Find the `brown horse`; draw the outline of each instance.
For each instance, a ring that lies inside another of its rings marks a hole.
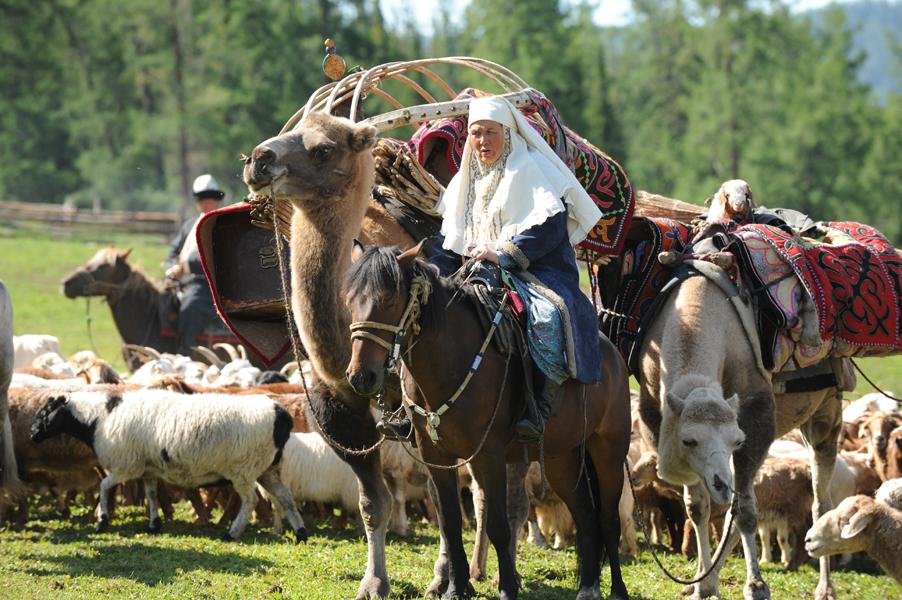
[[[62,283],[62,291],[68,298],[87,297],[104,297],[112,313],[113,319],[123,343],[153,348],[161,352],[176,352],[177,342],[174,330],[169,336],[161,326],[159,302],[162,291],[159,285],[151,280],[139,270],[133,268],[127,260],[131,250],[119,250],[113,247],[107,247],[100,250],[85,264],[71,273]],[[237,344],[240,340],[227,332],[222,324],[215,329],[204,332],[198,340],[209,347],[218,342]],[[127,366],[131,369],[141,365],[132,364],[131,356],[126,356]]]
[[[447,470],[460,458],[472,457],[472,472],[485,493],[487,533],[498,555],[500,598],[516,598],[519,586],[506,504],[505,456],[512,461],[523,460],[523,447],[514,440],[514,425],[522,405],[524,375],[519,363],[489,345],[475,374],[447,412],[441,408],[463,381],[484,337],[474,306],[460,294],[454,281],[440,277],[435,268],[417,258],[418,246],[402,253],[393,248],[371,247],[356,254],[346,280],[345,297],[355,323],[352,356],[346,376],[357,393],[371,397],[382,388],[387,356],[393,344],[399,344],[405,395],[432,418],[414,415],[418,446],[429,467],[437,492],[442,542],[449,561],[445,598],[472,594],[462,537],[456,468]],[[600,598],[600,565],[607,551],[611,567],[612,598],[629,598],[620,571],[618,552],[619,532],[618,502],[621,494],[624,461],[630,438],[630,408],[626,366],[613,345],[602,336],[604,368],[601,383],[590,385],[568,382],[559,412],[549,420],[544,442],[545,462],[549,483],[568,506],[576,521],[579,564],[579,599]],[[389,337],[392,325],[399,324],[410,333],[393,341]],[[430,440],[430,429],[440,435],[437,441]],[[403,323],[411,313],[415,323]]]

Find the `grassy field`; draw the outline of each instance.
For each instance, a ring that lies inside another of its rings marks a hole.
[[[110,533],[94,534],[87,509],[77,509],[68,521],[47,506],[39,506],[22,533],[0,528],[0,598],[250,598],[351,598],[366,562],[366,545],[348,530],[337,533],[321,526],[308,544],[296,546],[252,525],[241,542],[228,544],[218,540],[225,527],[192,525],[186,505],[179,508],[175,522],[165,524],[165,534],[153,537],[143,532],[147,521],[136,507],[119,511]],[[73,236],[55,240],[33,232],[0,227],[0,276],[10,288],[15,305],[15,333],[49,333],[60,337],[64,354],[91,347],[85,322],[85,300],[69,300],[60,293],[60,280],[105,245],[134,248],[131,261],[153,276],[160,277],[167,244],[160,238]],[[410,539],[389,538],[388,560],[396,598],[419,598],[429,582],[437,543],[436,530],[428,525],[416,525]],[[545,552],[525,545],[520,561],[527,599],[573,598],[575,559],[572,550]],[[646,551],[625,566],[625,580],[634,598],[678,598],[680,586],[667,581]],[[899,588],[871,564],[863,561],[864,572],[838,572],[835,580],[840,597],[885,598],[897,596]],[[816,569],[806,565],[798,573],[786,573],[780,567],[766,566],[765,575],[775,598],[808,598],[817,583]],[[98,352],[123,370],[118,337],[106,306],[96,299],[91,302],[93,336]],[[871,378],[887,389],[902,393],[902,357],[858,361]],[[721,576],[724,599],[741,598],[745,569],[740,557],[731,557]],[[667,556],[665,562],[685,577],[694,570],[682,557]],[[494,588],[489,582],[476,586],[481,597],[492,597]],[[870,391],[869,385],[860,380],[859,393]],[[608,585],[605,571],[602,586]]]
[[[267,598],[335,599],[352,597],[366,562],[366,546],[350,529],[337,532],[321,525],[307,543],[299,546],[250,525],[241,542],[225,543],[218,539],[226,527],[213,525],[201,527],[191,524],[186,504],[177,511],[176,521],[164,524],[164,533],[154,536],[145,533],[146,519],[138,508],[119,509],[109,533],[94,534],[87,509],[76,510],[71,520],[63,520],[52,510],[42,509],[22,532],[0,531],[0,598],[75,599],[106,597],[115,598]],[[389,537],[387,557],[394,598],[420,598],[429,582],[438,542],[434,527],[416,524],[408,539]],[[523,597],[538,600],[574,598],[576,560],[573,550],[543,551],[523,543],[518,564],[524,583]],[[624,565],[624,578],[633,599],[679,598],[680,587],[663,578],[646,550],[640,556]],[[860,560],[855,566],[864,572],[840,571],[833,574],[838,597],[891,598],[898,594],[899,587],[887,576],[877,574],[876,566]],[[817,571],[806,564],[796,573],[786,573],[781,567],[765,566],[764,575],[775,599],[811,597],[817,582]],[[741,599],[745,568],[740,556],[731,557],[721,575],[723,599]],[[687,577],[694,567],[681,556],[667,555],[664,560],[668,567]],[[494,598],[494,585],[484,581],[476,586],[480,598]],[[603,590],[610,584],[606,567],[601,578]],[[490,554],[489,573],[496,572],[494,553]],[[467,532],[467,545],[472,545],[472,532]]]

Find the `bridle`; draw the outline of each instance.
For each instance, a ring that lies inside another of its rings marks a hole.
[[[401,354],[401,347],[405,340],[408,327],[415,336],[419,333],[418,321],[422,305],[426,304],[431,293],[431,284],[425,276],[418,274],[413,277],[410,287],[408,303],[397,326],[374,321],[357,321],[350,324],[352,341],[358,338],[371,341],[389,351],[384,368],[387,373],[396,367]],[[429,436],[434,444],[441,439],[437,431],[443,414],[448,411],[462,394],[483,361],[483,356],[503,317],[503,311],[510,295],[506,292],[500,303],[489,330],[464,379],[452,396],[433,411],[429,411],[412,401],[407,394],[402,381],[401,389],[403,401],[416,413],[425,418],[429,428]],[[394,333],[391,343],[376,335],[365,330],[374,329]],[[492,419],[494,421],[502,395],[500,393]],[[504,383],[508,377],[506,365]]]

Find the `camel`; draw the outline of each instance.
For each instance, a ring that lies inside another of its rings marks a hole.
[[[351,358],[350,316],[340,296],[340,284],[350,263],[353,242],[367,218],[369,243],[399,243],[383,237],[400,235],[397,227],[379,218],[379,212],[371,208],[374,167],[371,151],[376,139],[376,129],[320,112],[313,112],[293,131],[260,143],[245,161],[244,180],[252,193],[267,193],[277,202],[289,201],[293,206],[290,249],[291,305],[300,340],[310,359],[315,381],[308,396],[311,409],[327,440],[354,471],[359,480],[361,496],[360,505],[368,546],[367,567],[356,596],[360,599],[389,596],[390,585],[385,563],[385,537],[391,510],[391,497],[383,480],[379,452],[360,455],[346,453],[335,444],[354,449],[370,447],[378,440],[368,398],[356,394],[346,381],[345,372]]]
[[[854,388],[854,375],[846,360],[838,387],[816,392],[774,395],[771,378],[755,358],[757,334],[744,328],[738,310],[749,310],[732,303],[720,286],[707,276],[697,275],[684,280],[665,300],[660,312],[649,327],[640,354],[640,408],[642,435],[659,450],[659,477],[672,483],[683,485],[687,511],[697,533],[698,577],[711,566],[709,531],[710,501],[729,504],[735,495],[737,514],[728,516],[738,528],[747,565],[745,598],[757,600],[771,597],[757,565],[755,539],[757,516],[753,482],[773,439],[798,426],[813,452],[810,458],[815,496],[812,511],[815,519],[832,508],[828,488],[836,456],[836,445],[841,426],[841,390]],[[694,599],[718,595],[718,566],[691,590]],[[820,559],[820,579],[814,596],[819,599],[834,597],[827,559]],[[735,531],[720,542],[727,545],[727,555],[738,537]],[[711,265],[703,271],[719,270]]]

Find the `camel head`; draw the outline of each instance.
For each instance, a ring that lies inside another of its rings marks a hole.
[[[336,117],[323,112],[314,112],[305,118],[297,129],[269,139],[259,144],[245,160],[243,177],[251,192],[271,195],[275,199],[303,203],[343,196],[350,184],[357,183],[361,174],[371,178],[373,169],[371,150],[376,138],[376,129],[370,126],[356,124],[346,118]]]
[[[737,416],[739,398],[735,395],[725,399],[720,384],[708,377],[697,375],[685,375],[666,394],[666,401],[662,411],[662,421],[659,448],[658,474],[664,480],[675,484],[690,485],[702,480],[713,501],[723,504],[731,503],[733,486],[732,455],[746,437],[739,427]]]

